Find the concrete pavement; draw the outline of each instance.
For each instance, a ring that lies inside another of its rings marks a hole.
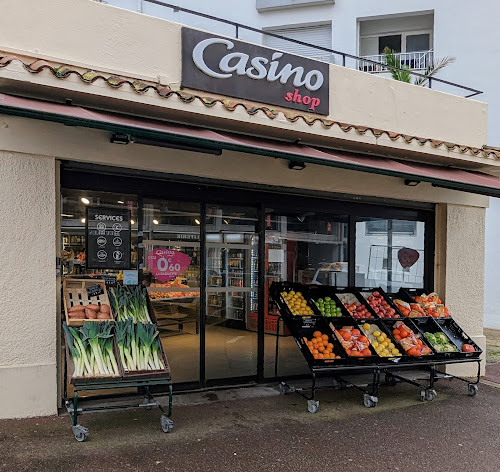
[[[320,408],[317,414],[307,413],[305,400],[295,394],[262,396],[245,398],[227,392],[207,396],[208,402],[198,401],[174,407],[175,429],[169,434],[161,433],[159,421],[159,410],[125,410],[82,415],[81,423],[91,429],[87,442],[77,443],[72,434],[68,417],[0,421],[0,472],[33,471],[177,471],[305,471],[332,470],[363,471],[448,472],[467,469],[484,472],[498,472],[500,467],[500,389],[482,384],[476,397],[466,395],[466,384],[458,381],[440,380],[435,387],[439,394],[434,401],[421,403],[418,388],[403,384],[380,388],[378,407],[367,409],[362,404],[362,394],[351,388],[339,391],[330,389],[319,392]]]

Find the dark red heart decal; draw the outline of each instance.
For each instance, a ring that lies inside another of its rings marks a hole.
[[[417,262],[419,258],[419,252],[413,249],[409,248],[403,248],[398,251],[398,258],[399,262],[403,268],[409,268]]]

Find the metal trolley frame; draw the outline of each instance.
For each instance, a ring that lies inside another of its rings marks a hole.
[[[116,409],[134,408],[141,407],[149,410],[153,407],[158,407],[162,413],[160,417],[160,424],[163,432],[168,433],[173,429],[174,424],[171,418],[172,410],[172,381],[170,375],[161,376],[142,377],[138,379],[119,378],[111,380],[93,380],[83,381],[75,380],[73,383],[73,400],[68,399],[68,368],[66,355],[64,358],[64,400],[66,409],[70,417],[72,426],[72,430],[76,440],[80,442],[85,441],[89,434],[89,429],[83,426],[78,423],[78,418],[80,414],[86,411],[96,411]],[[144,401],[140,403],[137,402],[133,403],[99,406],[94,406],[84,407],[80,406],[82,401],[79,397],[79,392],[92,391],[100,391],[121,388],[137,388],[139,393],[144,394]],[[167,412],[164,408],[154,397],[150,390],[151,386],[168,385],[169,394],[169,400]]]

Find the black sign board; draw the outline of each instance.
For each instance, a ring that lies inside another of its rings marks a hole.
[[[100,295],[104,293],[102,286],[99,284],[95,284],[97,285],[93,285],[87,288],[87,294],[89,298],[91,298]]]
[[[125,209],[115,209],[95,207],[87,207],[86,230],[86,263],[88,268],[101,269],[114,269],[121,270],[130,268],[131,248],[130,211]]]
[[[300,110],[309,113],[329,115],[329,64],[261,46],[182,27],[182,86],[228,96],[241,98]]]

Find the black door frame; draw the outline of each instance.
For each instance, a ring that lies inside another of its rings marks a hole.
[[[425,222],[425,235],[424,288],[429,291],[433,290],[434,272],[435,211],[433,204],[368,198],[364,201],[359,201],[360,197],[330,195],[328,199],[324,194],[313,195],[310,191],[301,196],[297,189],[290,189],[290,193],[283,193],[283,188],[279,189],[281,193],[260,190],[255,192],[255,185],[246,189],[232,187],[230,182],[223,186],[201,181],[196,183],[172,181],[158,173],[158,178],[144,177],[138,170],[137,175],[130,175],[130,169],[124,174],[118,169],[104,172],[101,166],[80,166],[74,163],[67,164],[63,162],[61,168],[61,189],[75,189],[80,190],[135,194],[140,202],[147,198],[195,202],[200,204],[200,218],[203,223],[200,227],[200,361],[200,381],[176,384],[177,391],[223,385],[231,385],[274,380],[264,376],[264,317],[265,253],[265,212],[267,207],[276,210],[290,211],[293,204],[293,210],[315,211],[334,216],[348,216],[348,251],[349,261],[355,261],[355,232],[356,222],[368,217],[399,219]],[[258,291],[257,374],[250,376],[208,380],[205,375],[206,365],[205,341],[206,321],[206,295],[204,290],[206,283],[206,204],[227,205],[229,198],[231,205],[251,207],[257,210],[258,218],[256,229],[259,239]],[[349,263],[348,268],[348,277],[349,285],[354,285],[355,277],[355,263]],[[142,213],[141,208],[137,213],[140,220]]]

